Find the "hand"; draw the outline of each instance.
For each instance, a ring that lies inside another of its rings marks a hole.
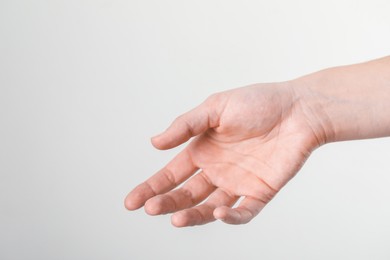
[[[133,211],[145,205],[145,211],[151,215],[172,213],[172,224],[179,227],[204,224],[219,219],[230,224],[244,224],[254,218],[285,184],[296,174],[312,151],[322,143],[321,137],[315,130],[315,124],[307,117],[294,89],[287,83],[277,83],[273,84],[258,84],[213,95],[193,110],[177,118],[165,132],[152,139],[153,145],[159,149],[173,148],[195,136],[188,146],[161,170],[130,192],[125,201],[126,208]],[[241,197],[243,198],[236,208],[231,208]],[[184,182],[183,186],[177,187]]]
[[[125,201],[126,208],[134,210],[144,206],[147,213],[153,215],[172,213],[172,224],[179,227],[204,224],[218,219],[231,224],[243,224],[252,220],[274,196],[298,171],[313,150],[324,143],[339,141],[390,136],[390,84],[390,56],[364,63],[327,69],[284,83],[254,85],[213,95],[195,109],[177,118],[165,132],[151,140],[157,149],[169,149],[187,141],[195,136],[188,146],[160,171],[130,192]],[[236,208],[232,208],[240,197],[244,198]]]

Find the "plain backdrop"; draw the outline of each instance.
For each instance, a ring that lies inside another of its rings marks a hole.
[[[170,215],[154,217],[146,215],[143,210],[128,212],[123,205],[123,199],[133,187],[165,165],[182,147],[168,151],[157,151],[150,145],[150,137],[164,130],[175,117],[197,105],[212,93],[253,83],[288,80],[327,67],[359,62],[388,55],[390,51],[390,0],[269,1],[91,0],[35,0],[0,0],[0,259],[94,259],[229,259],[390,259],[390,162],[390,142],[388,138],[328,144],[315,151],[301,171],[253,221],[247,225],[233,226],[217,222],[203,226],[178,229],[170,225]]]

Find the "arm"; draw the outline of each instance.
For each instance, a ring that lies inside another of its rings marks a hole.
[[[360,64],[329,69],[287,82],[267,84],[258,84],[215,94],[197,107],[177,118],[166,131],[152,139],[153,145],[159,149],[169,149],[194,138],[176,157],[157,173],[133,189],[125,199],[126,209],[134,210],[144,206],[147,213],[153,215],[172,213],[172,224],[178,227],[203,224],[219,219],[230,224],[244,224],[254,218],[261,210],[299,170],[312,151],[325,143],[344,140],[390,136],[390,57],[381,59]],[[244,198],[237,207],[232,207],[240,197]]]

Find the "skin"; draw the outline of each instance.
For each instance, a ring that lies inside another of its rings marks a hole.
[[[390,56],[381,59],[359,64],[328,69],[305,76],[291,81],[279,83],[257,84],[214,94],[197,107],[177,118],[166,131],[152,139],[152,144],[158,149],[169,149],[177,146],[194,137],[185,148],[162,169],[132,190],[125,199],[125,207],[132,211],[144,206],[146,213],[153,215],[173,213],[171,219],[173,225],[179,227],[205,224],[219,219],[229,224],[244,224],[253,219],[264,207],[299,170],[313,151],[326,143],[347,140],[390,136]],[[242,197],[237,207],[231,207]]]

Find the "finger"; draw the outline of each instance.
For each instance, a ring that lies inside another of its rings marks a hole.
[[[234,194],[238,196],[247,196],[257,198],[263,201],[268,202],[275,196],[278,191],[269,185],[268,183],[251,171],[245,168],[245,161],[242,163],[238,163],[237,165],[231,164],[218,164],[211,166],[207,170],[213,173],[213,183],[215,186],[224,188]],[[263,169],[256,169],[260,171]]]
[[[261,200],[246,196],[241,202],[237,208],[232,208],[225,206],[219,207],[214,210],[214,217],[221,220],[226,223],[231,224],[243,224],[247,223],[251,220],[263,209],[266,204]]]
[[[161,194],[171,190],[183,182],[196,172],[198,169],[192,162],[191,157],[186,149],[181,152],[170,162],[166,166],[151,177],[147,180],[136,187],[128,194],[125,200],[125,207],[130,210],[134,210],[142,207],[147,200],[159,194]]]
[[[193,177],[180,188],[176,190],[160,195],[153,197],[146,202],[145,206],[145,210],[148,214],[152,215],[165,214],[192,207],[198,204],[210,195],[216,188],[216,187],[212,185],[204,173],[200,172]]]
[[[205,203],[195,207],[183,210],[177,212],[172,215],[171,220],[172,224],[177,227],[181,227],[197,225],[202,225],[216,220],[213,214],[214,210],[218,207],[223,206],[231,207],[237,201],[239,197],[230,195],[223,190],[218,187],[210,196]]]
[[[175,119],[171,125],[161,134],[157,136],[152,138],[152,143],[156,148],[166,150],[175,147],[187,141],[192,137],[204,133],[207,129],[212,128],[218,126],[218,121],[217,114],[212,112],[215,109],[204,102],[204,103],[190,111],[182,115]]]

